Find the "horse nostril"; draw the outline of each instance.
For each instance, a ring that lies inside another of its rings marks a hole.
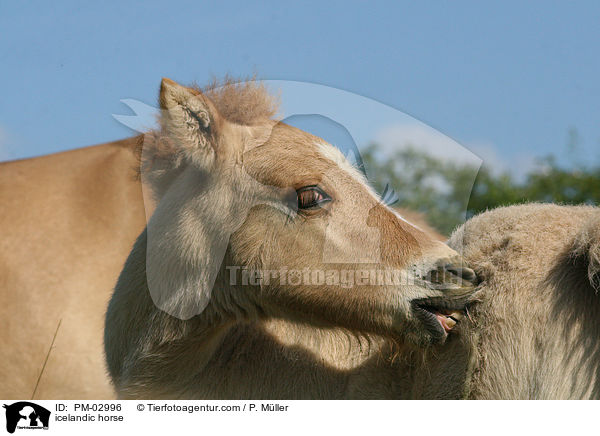
[[[461,266],[457,266],[453,264],[448,264],[443,268],[448,272],[452,273],[463,280],[471,283],[476,284],[477,278],[476,274],[473,269],[467,267]]]
[[[472,288],[478,285],[480,281],[474,270],[468,267],[462,258],[458,257],[453,259],[441,259],[436,263],[435,267],[426,274],[423,278],[431,284],[429,285],[441,289],[445,289]]]

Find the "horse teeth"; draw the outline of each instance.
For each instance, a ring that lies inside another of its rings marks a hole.
[[[463,313],[458,311],[451,312],[448,316],[452,317],[454,320],[458,321],[462,319],[463,315]]]
[[[445,321],[445,325],[449,328],[453,328],[457,323],[453,318],[449,317],[447,317]]]

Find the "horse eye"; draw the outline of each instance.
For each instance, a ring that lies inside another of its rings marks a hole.
[[[330,201],[331,201],[331,197],[327,194],[320,188],[316,186],[307,186],[297,190],[298,205],[298,209],[316,209],[322,207],[322,205]]]

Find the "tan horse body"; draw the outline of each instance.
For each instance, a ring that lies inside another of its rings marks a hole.
[[[0,313],[1,335],[0,398],[31,398],[48,355],[34,398],[110,398],[115,394],[106,376],[102,353],[102,338],[104,311],[118,273],[135,238],[146,224],[140,185],[135,178],[135,140],[127,140],[31,159],[0,164],[0,274]],[[56,338],[50,350],[55,332]]]
[[[138,163],[138,137],[37,158],[0,163],[0,202],[2,206],[0,217],[0,306],[3,334],[1,340],[3,355],[0,366],[0,397],[48,399],[71,398],[114,398],[114,390],[107,377],[102,348],[102,336],[105,310],[119,273],[135,240],[146,224],[141,184],[136,175]],[[356,340],[342,332],[315,329],[282,321],[260,321],[246,331],[251,344],[262,344],[264,357],[271,351],[296,363],[289,368],[296,372],[304,368],[306,377],[314,377],[313,386],[321,386],[326,397],[338,396],[341,390],[318,379],[315,362],[322,366],[322,377],[336,373],[337,381],[346,386],[352,369],[359,368],[378,347],[366,352],[365,343],[355,350]],[[409,219],[438,239],[443,239],[414,214]]]
[[[475,274],[463,265],[458,254],[397,214],[372,191],[363,175],[346,160],[342,153],[323,139],[263,116],[269,110],[257,110],[261,116],[240,119],[237,101],[255,100],[261,89],[253,85],[231,86],[220,92],[188,88],[164,78],[160,95],[162,113],[160,129],[145,137],[141,164],[141,177],[148,181],[157,204],[146,228],[134,245],[117,283],[106,315],[105,348],[109,372],[120,398],[381,398],[397,396],[392,383],[383,383],[382,374],[393,374],[392,341],[418,347],[445,343],[472,294]],[[372,347],[349,342],[343,334],[387,337],[389,341],[372,340]],[[259,279],[245,281],[230,269],[260,274]],[[229,97],[228,105],[218,104],[223,93]],[[395,274],[398,281],[382,280]]]

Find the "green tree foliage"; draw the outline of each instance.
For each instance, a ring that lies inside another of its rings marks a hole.
[[[371,182],[376,190],[382,192],[387,183],[391,185],[400,199],[397,205],[424,213],[431,225],[448,235],[453,229],[472,216],[486,210],[502,206],[527,202],[549,202],[567,204],[600,204],[600,165],[581,165],[561,166],[552,155],[543,159],[524,177],[517,180],[510,172],[496,173],[484,165],[478,172],[473,166],[443,160],[409,147],[398,150],[394,156],[384,160],[381,156],[377,144],[371,144],[362,154]]]

